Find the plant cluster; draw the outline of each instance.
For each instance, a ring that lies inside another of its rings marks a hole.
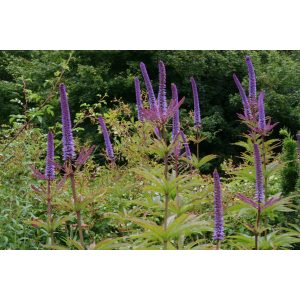
[[[247,130],[237,145],[244,148],[238,166],[231,160],[224,161],[219,169],[215,169],[212,176],[203,172],[217,156],[213,154],[200,156],[201,143],[207,138],[202,121],[198,88],[195,78],[190,78],[194,107],[193,114],[193,124],[186,128],[187,121],[182,122],[180,112],[185,103],[185,96],[180,99],[177,86],[172,82],[170,102],[167,98],[167,80],[165,63],[158,61],[158,91],[156,95],[145,64],[140,64],[141,73],[147,91],[141,89],[140,78],[134,77],[137,119],[133,116],[130,107],[120,100],[116,108],[103,112],[103,99],[95,105],[83,104],[72,125],[72,121],[65,84],[59,83],[61,114],[61,123],[48,130],[47,139],[45,171],[41,172],[42,162],[36,159],[42,155],[41,132],[26,120],[16,124],[18,135],[11,144],[6,144],[1,154],[1,163],[11,167],[19,159],[22,165],[21,182],[31,187],[31,191],[25,187],[21,203],[10,204],[11,209],[1,212],[1,248],[95,249],[288,249],[299,246],[300,229],[299,220],[299,196],[296,186],[299,175],[299,160],[296,156],[296,143],[290,135],[284,140],[283,154],[281,158],[275,151],[280,144],[280,140],[270,139],[270,133],[277,123],[273,124],[270,117],[265,115],[265,91],[257,94],[256,75],[250,57],[246,56],[249,81],[249,91],[248,96],[237,76],[232,75],[242,99],[243,113],[237,114]],[[99,159],[99,147],[86,145],[80,147],[80,141],[72,135],[80,129],[79,125],[88,120],[97,125],[103,136],[105,151]],[[22,212],[26,207],[26,215],[16,219],[13,226],[21,226],[23,231],[13,239],[5,225],[5,219],[13,218],[14,210]],[[28,142],[37,142],[24,159],[22,155],[22,146]],[[61,148],[61,142],[54,138],[62,133],[62,158],[60,163],[57,149]],[[2,171],[0,178],[9,180],[12,171]],[[2,191],[6,209],[10,200],[5,198],[9,193]],[[300,135],[297,134],[298,154],[300,158]],[[20,197],[21,190],[14,184],[15,193]],[[107,163],[99,165],[92,157],[96,158]],[[28,167],[36,179],[29,179]],[[2,130],[7,136],[11,135],[11,129]],[[26,240],[20,247],[20,236]],[[286,221],[286,215],[292,216],[291,221]],[[293,177],[291,181],[286,182],[288,177]]]

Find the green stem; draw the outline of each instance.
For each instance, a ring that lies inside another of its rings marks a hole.
[[[168,213],[169,195],[167,191],[165,194],[165,198],[164,217],[164,222],[163,227],[165,232],[167,232],[167,227]],[[164,156],[164,175],[166,182],[168,179],[168,152],[166,152]],[[167,147],[167,136],[166,132],[165,127],[162,127],[162,131],[161,129],[163,139],[164,139],[166,145]],[[169,239],[165,238],[164,243],[164,250],[167,250],[168,240]]]
[[[265,198],[267,201],[268,197],[268,184],[267,167],[267,156],[265,142],[265,136],[262,136],[262,145],[263,159],[263,163],[264,181]],[[267,217],[265,217],[264,222],[266,228],[267,226]],[[267,231],[265,231],[265,236],[267,233]]]
[[[200,156],[199,151],[200,153],[199,149],[200,151],[200,133],[199,128],[197,128],[196,137],[196,145],[197,161],[199,161]]]
[[[50,237],[48,242],[50,246],[54,245],[54,239],[53,224],[52,208],[52,204],[51,187],[51,182],[49,179],[47,182],[47,208],[48,224],[49,224],[51,229],[50,230]]]
[[[175,157],[175,173],[176,179],[179,175],[179,166],[178,157]],[[179,201],[178,192],[179,188],[178,190],[178,184],[176,184],[176,202],[178,206],[179,209],[180,202]]]
[[[216,246],[216,250],[220,250],[221,242],[221,240],[217,240]]]
[[[259,236],[260,236],[259,232],[260,226],[261,214],[261,210],[260,203],[257,205],[259,205],[257,211],[256,230],[255,228],[256,232],[255,233],[255,250],[259,250]]]
[[[70,176],[72,192],[74,203],[75,208],[76,207],[77,225],[79,233],[80,242],[81,246],[85,248],[83,235],[81,219],[81,211],[77,206],[77,205],[80,201],[77,196],[76,190],[76,186],[74,172],[72,167],[71,165],[72,170]]]
[[[265,198],[268,199],[268,185],[267,168],[267,164],[266,151],[265,142],[265,138],[266,137],[262,136],[262,146],[263,158],[263,162],[264,178],[264,184],[265,194]]]

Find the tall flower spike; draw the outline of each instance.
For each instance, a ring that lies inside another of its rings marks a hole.
[[[254,159],[256,175],[256,198],[259,203],[261,203],[263,202],[265,198],[264,191],[263,177],[262,166],[261,158],[260,154],[259,147],[257,144],[254,144]]]
[[[174,141],[180,129],[180,122],[179,109],[178,107],[174,113],[173,117],[172,132],[172,140]],[[174,101],[174,105],[178,105],[178,93],[176,85],[172,83],[171,85],[172,93],[172,100]]]
[[[298,149],[298,157],[300,161],[300,134],[296,134]]]
[[[106,152],[107,156],[110,161],[114,161],[115,160],[114,156],[114,152],[112,146],[109,136],[108,131],[103,118],[101,115],[98,119],[100,125],[102,130],[103,135],[106,148]]]
[[[146,87],[147,90],[149,103],[150,109],[157,109],[157,105],[155,96],[151,82],[145,65],[142,61],[140,64],[140,68],[143,76]]]
[[[163,61],[159,61],[159,66],[158,64],[159,70],[159,84],[158,101],[158,105],[159,109],[163,115],[165,115],[167,110],[166,91],[166,70]]]
[[[213,239],[216,240],[223,240],[224,238],[224,228],[223,213],[222,196],[220,178],[218,173],[216,169],[215,169],[213,173],[214,183],[214,232]]]
[[[75,150],[73,137],[71,120],[69,107],[68,100],[66,92],[66,89],[64,84],[60,84],[60,101],[61,105],[62,123],[63,146],[63,157],[64,161],[68,160],[69,159],[73,159],[75,155]]]
[[[134,82],[135,86],[136,100],[137,111],[138,115],[138,119],[139,121],[143,121],[142,111],[143,107],[141,95],[140,84],[139,79],[136,77],[135,76]]]
[[[194,126],[196,127],[200,126],[201,122],[200,108],[199,101],[198,91],[196,83],[193,77],[191,77],[190,80],[192,87],[193,96],[194,102]]]
[[[180,131],[180,134],[182,138],[185,149],[186,155],[186,157],[189,159],[193,158],[192,157],[188,142],[187,141],[185,134],[184,135],[183,131]]]
[[[258,127],[262,132],[265,131],[266,126],[266,122],[264,106],[264,98],[265,94],[262,90],[259,95],[258,98],[258,116],[259,120],[258,123]]]
[[[54,153],[54,140],[53,133],[51,132],[48,133],[47,146],[46,167],[45,168],[45,176],[47,180],[54,180],[55,178],[55,172]]]
[[[252,117],[252,115],[249,102],[244,89],[241,84],[238,78],[235,74],[233,74],[233,78],[238,89],[241,97],[242,98],[242,102],[244,110],[244,114],[246,118],[251,119]]]
[[[254,69],[250,56],[246,56],[245,58],[248,70],[249,80],[249,98],[252,102],[253,101],[256,99],[256,77]]]

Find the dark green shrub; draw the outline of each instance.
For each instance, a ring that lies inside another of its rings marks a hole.
[[[280,133],[285,135],[283,142],[282,159],[285,164],[284,168],[283,168],[281,176],[282,176],[281,180],[282,190],[285,195],[295,191],[296,187],[296,185],[299,175],[299,165],[297,157],[297,143],[291,136],[291,135],[284,130]]]

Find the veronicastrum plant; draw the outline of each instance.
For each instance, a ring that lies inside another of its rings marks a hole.
[[[145,168],[136,168],[136,172],[145,182],[143,199],[136,199],[132,200],[135,209],[124,214],[109,214],[107,215],[125,224],[132,223],[143,230],[139,233],[135,233],[128,237],[133,248],[178,249],[194,248],[206,243],[206,233],[212,231],[211,219],[207,213],[200,214],[198,208],[200,200],[207,200],[209,192],[206,186],[200,190],[198,186],[202,180],[196,173],[190,173],[190,167],[186,168],[186,162],[181,159],[184,155],[189,161],[192,156],[187,139],[180,127],[179,109],[185,98],[178,102],[178,94],[176,84],[171,84],[172,98],[168,105],[166,95],[166,72],[164,64],[160,60],[159,65],[159,90],[156,99],[145,64],[141,63],[141,70],[145,82],[149,103],[146,109],[142,100],[139,80],[135,77],[135,84],[138,119],[144,126],[151,124],[153,129],[152,140],[147,151],[149,156],[154,157],[157,162],[156,166]],[[168,133],[168,123],[172,118],[172,133]],[[183,171],[187,169],[187,174]]]
[[[54,144],[52,132],[48,136],[46,167],[44,175],[33,167],[34,174],[47,184],[33,187],[36,197],[42,199],[38,219],[31,220],[30,224],[46,232],[49,247],[55,249],[221,249],[286,249],[299,241],[299,226],[281,222],[283,213],[297,211],[297,205],[292,206],[291,195],[280,195],[279,178],[285,163],[281,164],[276,151],[280,141],[270,139],[270,133],[276,124],[271,124],[271,119],[265,116],[264,92],[257,94],[255,73],[250,57],[246,57],[249,79],[249,91],[248,96],[235,74],[234,79],[241,96],[244,112],[238,116],[248,129],[243,140],[235,144],[244,148],[241,158],[242,162],[238,167],[229,161],[222,164],[222,170],[212,172],[214,176],[202,174],[203,168],[214,159],[215,155],[200,156],[200,144],[205,138],[202,128],[198,87],[194,78],[190,78],[194,106],[193,121],[190,127],[183,130],[180,118],[180,108],[184,105],[184,98],[180,99],[177,87],[173,82],[170,86],[171,94],[168,102],[166,68],[161,60],[158,64],[158,92],[156,96],[145,64],[140,63],[141,73],[146,89],[142,89],[139,77],[133,79],[135,91],[136,106],[134,115],[129,104],[117,99],[110,109],[105,109],[105,100],[102,96],[96,105],[84,104],[72,124],[65,85],[59,85],[62,121],[63,167],[54,162]],[[83,129],[78,126],[88,119],[100,129],[99,142],[104,142],[105,152],[96,148],[95,156],[100,154],[100,164],[88,159],[94,151],[94,147],[84,146],[77,156],[75,149],[80,145],[79,140],[74,140],[73,133]],[[69,179],[71,188],[65,184]],[[44,214],[47,222],[42,221]],[[54,174],[55,168],[60,174]]]
[[[282,234],[282,245],[280,245],[280,231],[276,231],[277,235],[273,232],[269,233],[272,228],[268,223],[268,221],[276,211],[290,211],[289,205],[289,199],[282,197],[281,193],[273,194],[269,187],[273,175],[279,172],[282,167],[277,160],[274,150],[279,145],[277,140],[266,140],[273,128],[278,124],[271,124],[271,118],[265,116],[264,99],[265,93],[261,92],[257,98],[256,83],[256,78],[253,65],[249,56],[247,55],[246,60],[249,78],[249,95],[247,96],[241,84],[236,75],[233,76],[235,82],[240,93],[244,110],[243,114],[239,114],[240,119],[245,123],[249,130],[246,136],[246,141],[235,143],[242,147],[247,151],[242,154],[243,163],[240,168],[234,169],[227,169],[228,174],[236,176],[234,177],[240,184],[244,182],[251,182],[255,183],[255,191],[254,195],[250,188],[247,194],[239,192],[235,193],[237,198],[250,207],[250,209],[246,211],[250,220],[255,216],[255,220],[254,224],[244,223],[248,231],[252,232],[254,236],[253,240],[245,234],[232,236],[232,239],[238,242],[245,242],[246,246],[257,250],[261,248],[271,247],[290,247],[293,243],[297,242],[295,232],[286,233]],[[272,239],[277,241],[273,244]],[[241,208],[238,208],[240,214]]]

